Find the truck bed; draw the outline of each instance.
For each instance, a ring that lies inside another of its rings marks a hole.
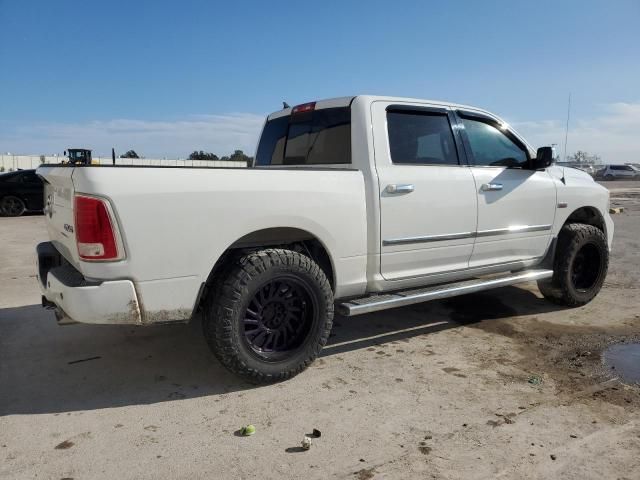
[[[45,217],[52,245],[70,265],[90,282],[132,281],[140,308],[142,323],[187,319],[191,317],[200,290],[220,256],[232,245],[240,245],[257,232],[280,229],[307,235],[320,241],[332,255],[331,261],[335,276],[340,278],[338,296],[358,295],[366,281],[366,207],[363,176],[360,171],[343,169],[262,168],[258,169],[181,167],[97,166],[43,165],[36,171],[45,181]],[[81,261],[75,244],[73,200],[76,193],[108,199],[125,253],[125,259],[116,262]]]

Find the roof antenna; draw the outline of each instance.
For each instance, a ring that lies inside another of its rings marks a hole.
[[[570,115],[571,103],[571,93],[569,93],[567,111],[567,116],[565,133],[564,150],[564,156],[563,161],[566,162],[567,160],[567,145],[569,126]],[[564,166],[563,168],[563,174],[561,180],[563,184],[567,184],[566,183],[564,172]]]
[[[290,105],[285,101],[281,102],[283,103],[283,109],[291,108],[290,107]]]

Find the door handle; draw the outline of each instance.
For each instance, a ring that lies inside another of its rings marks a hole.
[[[481,185],[481,191],[499,191],[503,189],[503,185],[499,183],[487,183]]]
[[[390,194],[405,194],[413,192],[415,188],[413,184],[389,184],[386,188],[386,192]]]

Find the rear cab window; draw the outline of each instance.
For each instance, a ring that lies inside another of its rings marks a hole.
[[[315,108],[315,104],[304,105],[314,105],[313,109],[297,112],[295,107],[291,114],[274,118],[267,121],[263,130],[257,150],[255,166],[266,166],[342,165],[351,163],[351,111],[350,106],[346,106],[326,108]]]

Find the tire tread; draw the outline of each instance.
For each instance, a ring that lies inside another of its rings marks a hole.
[[[571,307],[576,307],[584,305],[593,299],[599,291],[606,275],[609,261],[606,236],[603,231],[594,226],[580,223],[571,223],[564,226],[559,235],[557,248],[554,263],[554,274],[551,280],[539,281],[537,286],[545,298],[559,305]],[[590,239],[594,239],[600,244],[605,246],[603,273],[595,292],[588,298],[579,298],[572,292],[572,288],[568,280],[570,273],[571,263],[580,246]]]
[[[230,371],[255,383],[269,383],[289,379],[306,369],[317,357],[328,340],[332,326],[333,314],[333,294],[325,273],[315,262],[305,255],[295,251],[279,248],[268,248],[235,256],[228,260],[214,281],[205,308],[203,326],[205,337],[215,357]],[[244,360],[233,335],[234,323],[240,314],[239,309],[244,298],[248,293],[248,285],[252,279],[267,272],[274,267],[284,267],[292,271],[306,272],[314,281],[322,293],[327,311],[326,319],[319,319],[322,323],[320,335],[315,341],[306,346],[305,354],[303,360],[297,364],[286,368],[275,374],[263,372],[249,366]]]

